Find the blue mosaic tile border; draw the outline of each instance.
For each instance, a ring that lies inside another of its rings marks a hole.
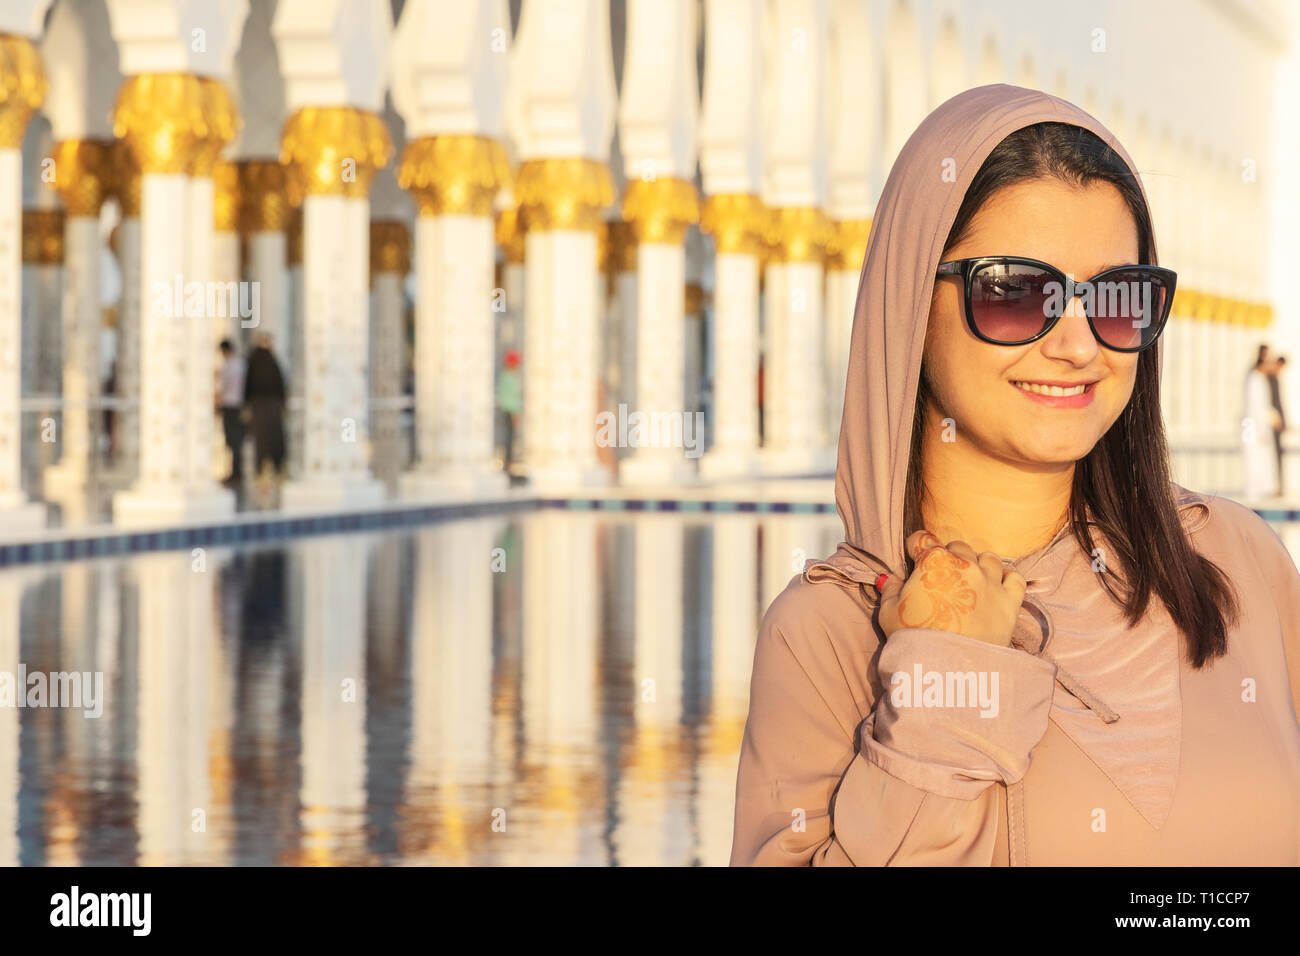
[[[270,515],[266,518],[158,531],[118,531],[110,528],[55,540],[0,544],[0,566],[72,561],[156,551],[215,546],[232,546],[327,534],[371,531],[542,508],[608,512],[732,513],[777,514],[835,514],[833,503],[811,502],[590,498],[518,498],[488,502],[389,508],[366,512],[308,516]],[[1300,509],[1263,509],[1254,510],[1269,522],[1300,522]]]
[[[32,542],[0,543],[0,566],[67,561],[118,556],[146,552],[218,546],[232,546],[318,535],[372,531],[530,509],[537,507],[537,499],[513,499],[501,501],[390,508],[364,512],[303,516],[268,515],[265,519],[201,525],[167,530],[133,531],[106,528],[80,536]]]

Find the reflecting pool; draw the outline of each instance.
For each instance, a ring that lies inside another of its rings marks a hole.
[[[0,673],[103,675],[100,692],[88,678],[76,706],[48,706],[0,707],[0,864],[726,864],[730,849],[735,777],[758,616],[806,557],[830,553],[841,533],[834,514],[645,513],[543,509],[375,534],[306,538],[273,547],[153,553],[126,558],[0,569]]]

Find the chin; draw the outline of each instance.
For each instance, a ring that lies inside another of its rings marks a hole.
[[[1085,433],[1073,429],[1071,434],[1061,434],[1058,429],[1058,434],[1046,434],[1025,436],[1016,445],[1022,459],[1035,464],[1050,465],[1064,465],[1077,462],[1088,455],[1100,439],[1101,434],[1094,434],[1090,429]]]

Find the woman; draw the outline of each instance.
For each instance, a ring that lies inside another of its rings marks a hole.
[[[771,605],[760,627],[738,778],[732,864],[1205,865],[1300,863],[1300,733],[1293,700],[1300,692],[1300,574],[1276,533],[1254,513],[1232,501],[1208,498],[1170,483],[1159,399],[1160,337],[1175,280],[1166,270],[1127,267],[1158,262],[1148,208],[1133,162],[1102,124],[1073,105],[1036,91],[998,84],[962,92],[932,113],[905,145],[883,190],[865,262],[853,328],[835,485],[846,538],[832,558],[809,564]],[[1109,294],[1121,285],[1137,293],[1127,303]]]

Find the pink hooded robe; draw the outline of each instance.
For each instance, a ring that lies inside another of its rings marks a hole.
[[[1045,549],[1005,563],[1024,574],[1029,587],[1010,648],[931,628],[901,628],[885,642],[873,623],[876,573],[903,570],[904,493],[916,392],[936,267],[962,198],[983,160],[1011,131],[1048,120],[1081,126],[1100,136],[1137,172],[1127,152],[1095,118],[1057,97],[1009,85],[990,85],[964,92],[939,106],[907,141],[883,190],[865,260],[854,319],[836,476],[836,500],[846,539],[832,558],[809,564],[772,603],[760,625],[737,783],[732,865],[1297,865],[1300,856],[1300,574],[1280,538],[1260,516],[1235,502],[1172,487],[1191,546],[1224,569],[1240,599],[1241,621],[1228,632],[1228,653],[1197,671],[1186,661],[1182,638],[1157,595],[1138,626],[1130,628],[1066,525]],[[935,672],[998,675],[996,707],[910,706],[890,693],[894,678]]]

